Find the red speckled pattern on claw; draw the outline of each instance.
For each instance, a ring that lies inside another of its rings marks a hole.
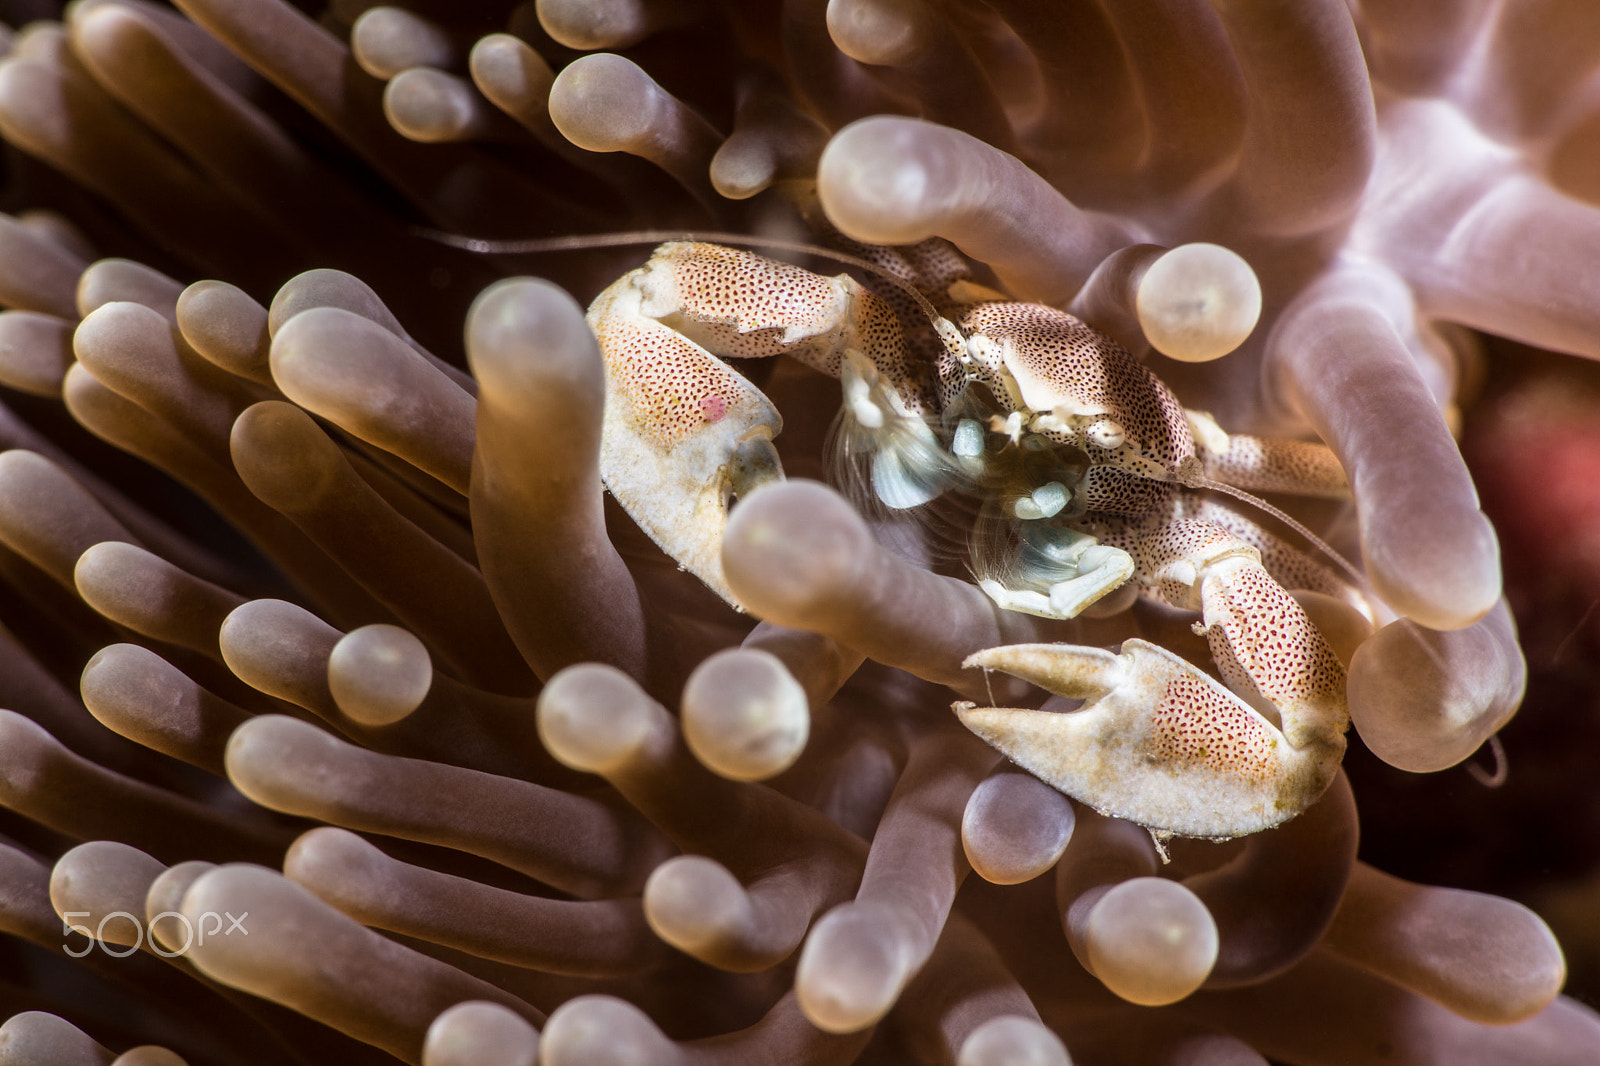
[[[787,328],[808,336],[826,332],[834,327],[839,313],[839,296],[830,279],[795,266],[737,249],[705,243],[683,242],[662,246],[654,262],[669,263],[687,315],[699,320],[732,323],[741,331]]]
[[[1272,775],[1277,767],[1276,742],[1269,724],[1212,690],[1198,678],[1181,676],[1169,681],[1151,718],[1150,731],[1141,753],[1156,763],[1178,770],[1199,766],[1216,773],[1234,775],[1256,783]]]
[[[607,362],[609,403],[623,397],[633,410],[637,426],[664,450],[680,443],[704,425],[722,420],[726,413],[758,396],[754,387],[721,362],[710,358],[690,341],[666,327],[653,322],[632,323],[610,315],[596,326],[611,357]]]
[[[1247,566],[1236,569],[1229,577],[1207,583],[1208,614],[1216,610],[1217,621],[1239,666],[1245,668],[1258,691],[1273,703],[1286,707],[1338,700],[1344,689],[1345,672],[1329,646],[1298,604],[1259,567]],[[1219,642],[1213,634],[1211,642],[1214,656]],[[1217,656],[1226,676],[1227,670],[1222,656]]]

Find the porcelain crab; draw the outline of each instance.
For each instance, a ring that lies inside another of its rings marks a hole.
[[[1062,310],[1012,300],[973,283],[955,251],[934,241],[908,249],[866,249],[879,269],[913,282],[926,299],[897,286],[870,289],[846,274],[828,277],[746,251],[706,243],[672,242],[604,291],[588,311],[605,359],[608,391],[600,466],[607,487],[658,544],[732,604],[718,554],[731,497],[742,497],[783,476],[772,441],[783,422],[770,400],[722,360],[786,354],[842,381],[842,432],[883,507],[912,509],[950,490],[981,496],[984,520],[1007,528],[1000,550],[975,553],[971,567],[1000,608],[1065,619],[1130,587],[1198,613],[1224,685],[1161,646],[1130,638],[1118,652],[1061,644],[1003,646],[975,654],[966,665],[1003,670],[1084,705],[1071,712],[953,705],[964,724],[1015,762],[1080,802],[1167,834],[1227,839],[1293,818],[1323,792],[1342,758],[1347,720],[1344,668],[1287,587],[1351,598],[1355,595],[1332,571],[1202,491],[1221,482],[1242,488],[1337,496],[1347,492],[1340,465],[1322,445],[1227,434],[1206,415],[1185,410],[1168,387],[1123,347]]]

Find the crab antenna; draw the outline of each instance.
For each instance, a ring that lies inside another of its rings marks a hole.
[[[411,232],[422,238],[477,254],[509,255],[592,249],[682,240],[773,249],[830,259],[862,270],[898,287],[916,303],[952,355],[959,358],[965,353],[965,339],[957,327],[942,316],[921,291],[866,259],[801,241],[712,231],[639,230],[614,233],[506,240],[468,237],[426,227],[412,226]]]
[[[1365,591],[1371,591],[1366,577],[1338,551],[1300,522],[1279,508],[1258,497],[1234,486],[1200,476],[1194,476],[1181,482],[1187,486],[1207,489],[1223,493],[1255,507],[1285,524],[1341,568],[1355,583],[1357,587]]]

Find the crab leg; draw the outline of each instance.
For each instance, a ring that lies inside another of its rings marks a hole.
[[[1371,621],[1373,615],[1372,606],[1359,588],[1351,584],[1322,560],[1290,544],[1235,508],[1202,494],[1180,493],[1174,502],[1173,513],[1219,526],[1258,550],[1261,554],[1263,566],[1274,582],[1286,589],[1315,592],[1345,602]]]
[[[1201,610],[1205,633],[1229,690],[1184,660],[1143,640],[1127,640],[1119,653],[1061,645],[1028,645],[991,649],[968,658],[967,665],[1004,670],[1060,695],[1088,701],[1080,710],[1068,713],[955,705],[956,712],[970,729],[1035,775],[1105,814],[1126,818],[1160,832],[1217,839],[1244,835],[1288,820],[1314,801],[1331,781],[1342,756],[1347,722],[1343,666],[1296,602],[1264,572],[1257,551],[1215,524],[1180,520],[1140,543],[1141,553],[1159,553],[1159,563],[1146,570],[1173,604]]]
[[[926,374],[915,372],[908,361],[898,320],[887,304],[846,275],[825,277],[796,266],[737,249],[699,242],[671,242],[661,245],[648,262],[613,285],[606,293],[632,289],[639,294],[633,313],[665,323],[721,358],[750,358],[785,354],[838,379],[846,351],[861,352],[914,410],[926,409]]]
[[[1245,489],[1338,499],[1349,499],[1350,489],[1344,471],[1335,455],[1325,444],[1225,432],[1208,414],[1187,409],[1186,413],[1193,435],[1197,453],[1203,462],[1208,476],[1223,483]]]

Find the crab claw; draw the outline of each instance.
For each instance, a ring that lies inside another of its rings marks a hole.
[[[1118,653],[1071,645],[1038,644],[998,647],[969,656],[964,666],[1003,670],[1062,696],[1086,700],[1082,709],[1070,712],[980,707],[965,701],[953,705],[962,722],[978,736],[1042,780],[1103,814],[1130,820],[1159,833],[1218,839],[1250,834],[1293,818],[1319,797],[1334,777],[1346,744],[1338,729],[1315,731],[1300,748],[1292,746],[1278,727],[1222,685],[1178,656],[1145,641],[1130,638]]]
[[[719,553],[731,496],[744,496],[765,484],[784,480],[772,439],[783,425],[779,413],[764,394],[694,341],[645,313],[637,270],[610,287],[591,306],[587,318],[605,353],[606,399],[600,459],[601,474],[607,488],[658,546],[734,606],[738,606],[722,571]]]

